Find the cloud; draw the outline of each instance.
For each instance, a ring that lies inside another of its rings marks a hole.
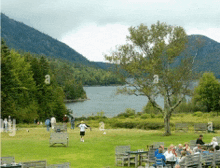
[[[110,52],[111,48],[114,49],[117,44],[125,44],[126,42],[126,35],[128,35],[128,26],[124,25],[114,24],[109,24],[105,26],[99,26],[93,23],[91,23],[78,28],[77,31],[72,31],[66,34],[61,40],[63,42],[73,48],[80,53],[85,56],[91,61],[100,61],[104,62],[105,60],[103,54],[106,54]]]
[[[220,33],[220,28],[210,28],[204,29],[192,28],[188,30],[186,30],[186,31],[188,35],[195,34],[201,34],[206,36],[220,43],[220,35],[219,31]]]
[[[137,26],[143,23],[148,26],[157,22],[158,20],[174,26],[182,26],[186,30],[188,34],[200,34],[205,35],[219,42],[220,42],[219,20],[220,12],[219,8],[220,4],[220,1],[214,0],[186,0],[182,1],[178,0],[125,0],[62,0],[2,0],[1,3],[3,13],[12,18],[18,21],[20,21],[44,33],[64,42],[74,49],[82,54],[90,60],[94,60],[96,61],[105,59],[101,53],[105,52],[116,45],[124,43],[128,27],[133,26]]]
[[[179,25],[184,27],[189,25],[196,26],[205,23],[205,28],[219,26],[219,20],[220,12],[218,8],[220,5],[220,1],[210,0],[193,0],[195,1],[187,0],[184,1],[168,0],[113,0],[109,1],[105,0],[61,0],[39,0],[35,1],[25,0],[2,0],[2,12],[9,16],[25,23],[55,38],[61,39],[62,35],[87,23],[94,23],[99,26],[103,26],[109,24],[119,24],[132,26],[136,26],[142,23],[149,25],[153,24],[158,20],[173,25]]]

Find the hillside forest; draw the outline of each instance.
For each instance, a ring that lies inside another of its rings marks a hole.
[[[26,52],[19,52],[8,48],[4,40],[2,38],[1,43],[1,87],[2,85],[1,93],[2,97],[1,102],[1,118],[3,119],[9,116],[16,119],[17,123],[22,122],[29,123],[34,121],[36,119],[43,121],[48,117],[55,116],[59,122],[63,119],[64,114],[68,114],[68,111],[65,106],[64,99],[86,99],[87,97],[82,85],[99,85],[122,84],[123,82],[112,72],[83,65],[47,57]],[[46,83],[46,75],[50,75],[50,82]]]

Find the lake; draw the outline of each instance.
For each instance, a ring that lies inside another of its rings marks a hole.
[[[103,111],[105,116],[108,117],[112,117],[126,110],[126,108],[131,108],[135,110],[137,112],[141,112],[143,107],[147,104],[148,100],[146,96],[124,95],[120,94],[116,95],[116,91],[118,86],[92,86],[90,87],[83,87],[86,92],[87,96],[90,100],[84,101],[85,102],[80,102],[66,103],[66,107],[72,110],[73,112],[74,117],[89,116],[93,114],[96,115],[98,111],[99,112]],[[164,102],[162,97],[160,97],[156,100],[159,105],[163,107]]]

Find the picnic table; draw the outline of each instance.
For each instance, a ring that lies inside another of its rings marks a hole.
[[[141,164],[140,156],[143,154],[145,154],[149,152],[147,151],[126,151],[127,154],[128,152],[128,165],[130,168],[130,163],[134,163],[130,161],[130,159],[131,155],[135,155],[135,161],[134,159],[135,167],[137,167],[138,165],[142,165]]]
[[[4,164],[0,166],[0,167],[5,168],[3,167],[8,168],[21,168],[23,166],[20,164],[6,164],[8,165]]]
[[[171,167],[172,168],[173,168],[176,163],[176,161],[174,160],[172,161],[166,161],[166,163],[165,161],[166,165],[170,165]]]

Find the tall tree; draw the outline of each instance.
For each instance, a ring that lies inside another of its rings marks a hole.
[[[170,118],[174,110],[182,101],[186,95],[190,94],[189,86],[192,78],[193,78],[192,71],[193,58],[188,56],[186,52],[180,64],[175,64],[176,58],[178,56],[183,52],[186,47],[187,39],[187,35],[182,27],[168,25],[164,23],[157,22],[156,24],[152,24],[150,28],[142,24],[136,28],[131,26],[129,29],[129,36],[127,36],[127,44],[118,46],[115,51],[108,55],[105,55],[106,60],[115,63],[119,73],[120,69],[125,70],[133,79],[132,81],[126,80],[124,76],[122,75],[127,84],[121,91],[129,94],[142,95],[146,96],[153,106],[161,112],[164,117],[165,131],[164,135],[171,135],[170,122]],[[164,99],[164,108],[161,107],[156,101],[157,96],[162,96]],[[178,96],[178,100],[174,105],[172,102],[172,98]],[[159,78],[159,82],[157,82],[157,74]],[[132,85],[132,89],[130,89]]]
[[[13,117],[17,116],[16,115],[16,106],[18,98],[18,92],[17,88],[19,87],[17,77],[16,79],[12,64],[12,59],[10,53],[10,51],[7,46],[4,40],[2,38],[1,41],[1,117],[4,118],[9,116],[10,115]]]
[[[199,81],[199,83],[197,87],[195,88],[194,93],[194,97],[195,102],[199,102],[203,104],[206,108],[207,113],[208,112],[213,111],[219,111],[220,109],[220,103],[219,105],[220,97],[220,84],[218,80],[215,77],[213,73],[211,73],[205,72],[202,77]]]

